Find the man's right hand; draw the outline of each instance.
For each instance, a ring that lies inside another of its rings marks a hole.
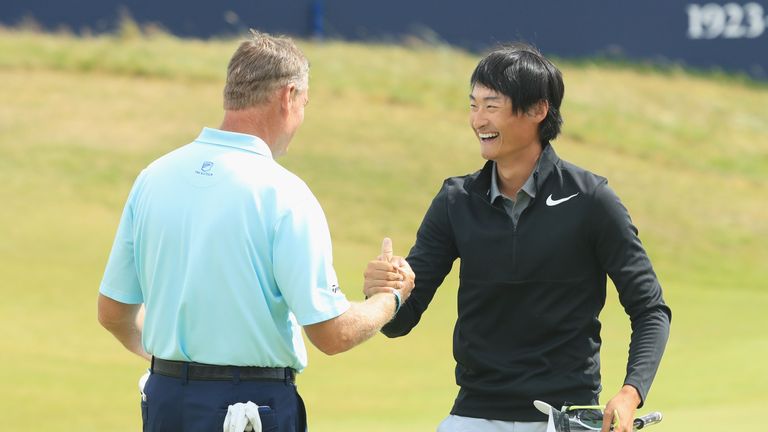
[[[393,255],[392,241],[388,238],[384,238],[382,245],[381,254],[375,259],[369,262],[364,273],[365,280],[364,285],[364,293],[367,298],[372,296],[377,293],[399,291],[403,303],[408,298],[415,285],[415,274],[406,260],[402,257]]]

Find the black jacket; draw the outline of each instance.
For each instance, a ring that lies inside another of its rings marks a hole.
[[[667,342],[671,312],[663,301],[661,288],[627,211],[604,179],[558,158],[550,144],[545,146],[535,177],[536,197],[522,214],[516,226],[501,206],[489,202],[491,161],[475,174],[447,179],[428,210],[417,234],[416,242],[407,259],[416,274],[416,287],[397,315],[382,331],[389,337],[405,336],[418,322],[457,257],[461,259],[458,298],[458,318],[455,325],[453,354],[456,361],[456,380],[460,390],[451,413],[470,417],[518,421],[546,420],[531,404],[537,398],[558,407],[564,403],[595,404],[601,389],[599,349],[601,344],[599,315],[606,299],[606,275],[610,276],[618,290],[620,301],[630,318],[633,329],[625,383],[636,387],[644,401]]]

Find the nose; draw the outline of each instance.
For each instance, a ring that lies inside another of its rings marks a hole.
[[[473,129],[477,130],[488,124],[487,123],[487,119],[482,115],[480,110],[476,111],[470,111],[470,124]]]

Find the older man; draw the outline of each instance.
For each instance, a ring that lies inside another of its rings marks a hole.
[[[308,101],[308,61],[290,39],[253,32],[252,37],[241,44],[230,60],[224,94],[225,116],[219,129],[205,128],[196,140],[157,159],[140,173],[129,195],[100,288],[98,321],[132,352],[151,360],[151,371],[141,403],[144,431],[220,431],[229,405],[248,402],[256,403],[264,430],[305,431],[306,413],[293,379],[308,363],[300,326],[314,345],[327,354],[344,352],[374,335],[396,312],[413,287],[413,275],[405,263],[396,273],[395,289],[372,296],[362,303],[350,303],[340,290],[332,262],[331,239],[322,209],[304,182],[274,161],[285,151],[304,118],[304,109]],[[383,255],[391,255],[391,243],[385,242]]]

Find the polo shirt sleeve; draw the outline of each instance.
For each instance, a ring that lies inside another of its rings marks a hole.
[[[143,296],[138,276],[135,258],[133,220],[134,222],[134,197],[142,176],[141,173],[132,189],[124,208],[99,290],[101,294],[121,303],[130,304],[143,304]]]
[[[333,265],[331,238],[325,216],[317,200],[307,189],[300,199],[295,199],[276,224],[273,248],[273,267],[275,280],[280,291],[299,324],[303,326],[325,321],[339,316],[349,308],[350,304],[340,289]]]

